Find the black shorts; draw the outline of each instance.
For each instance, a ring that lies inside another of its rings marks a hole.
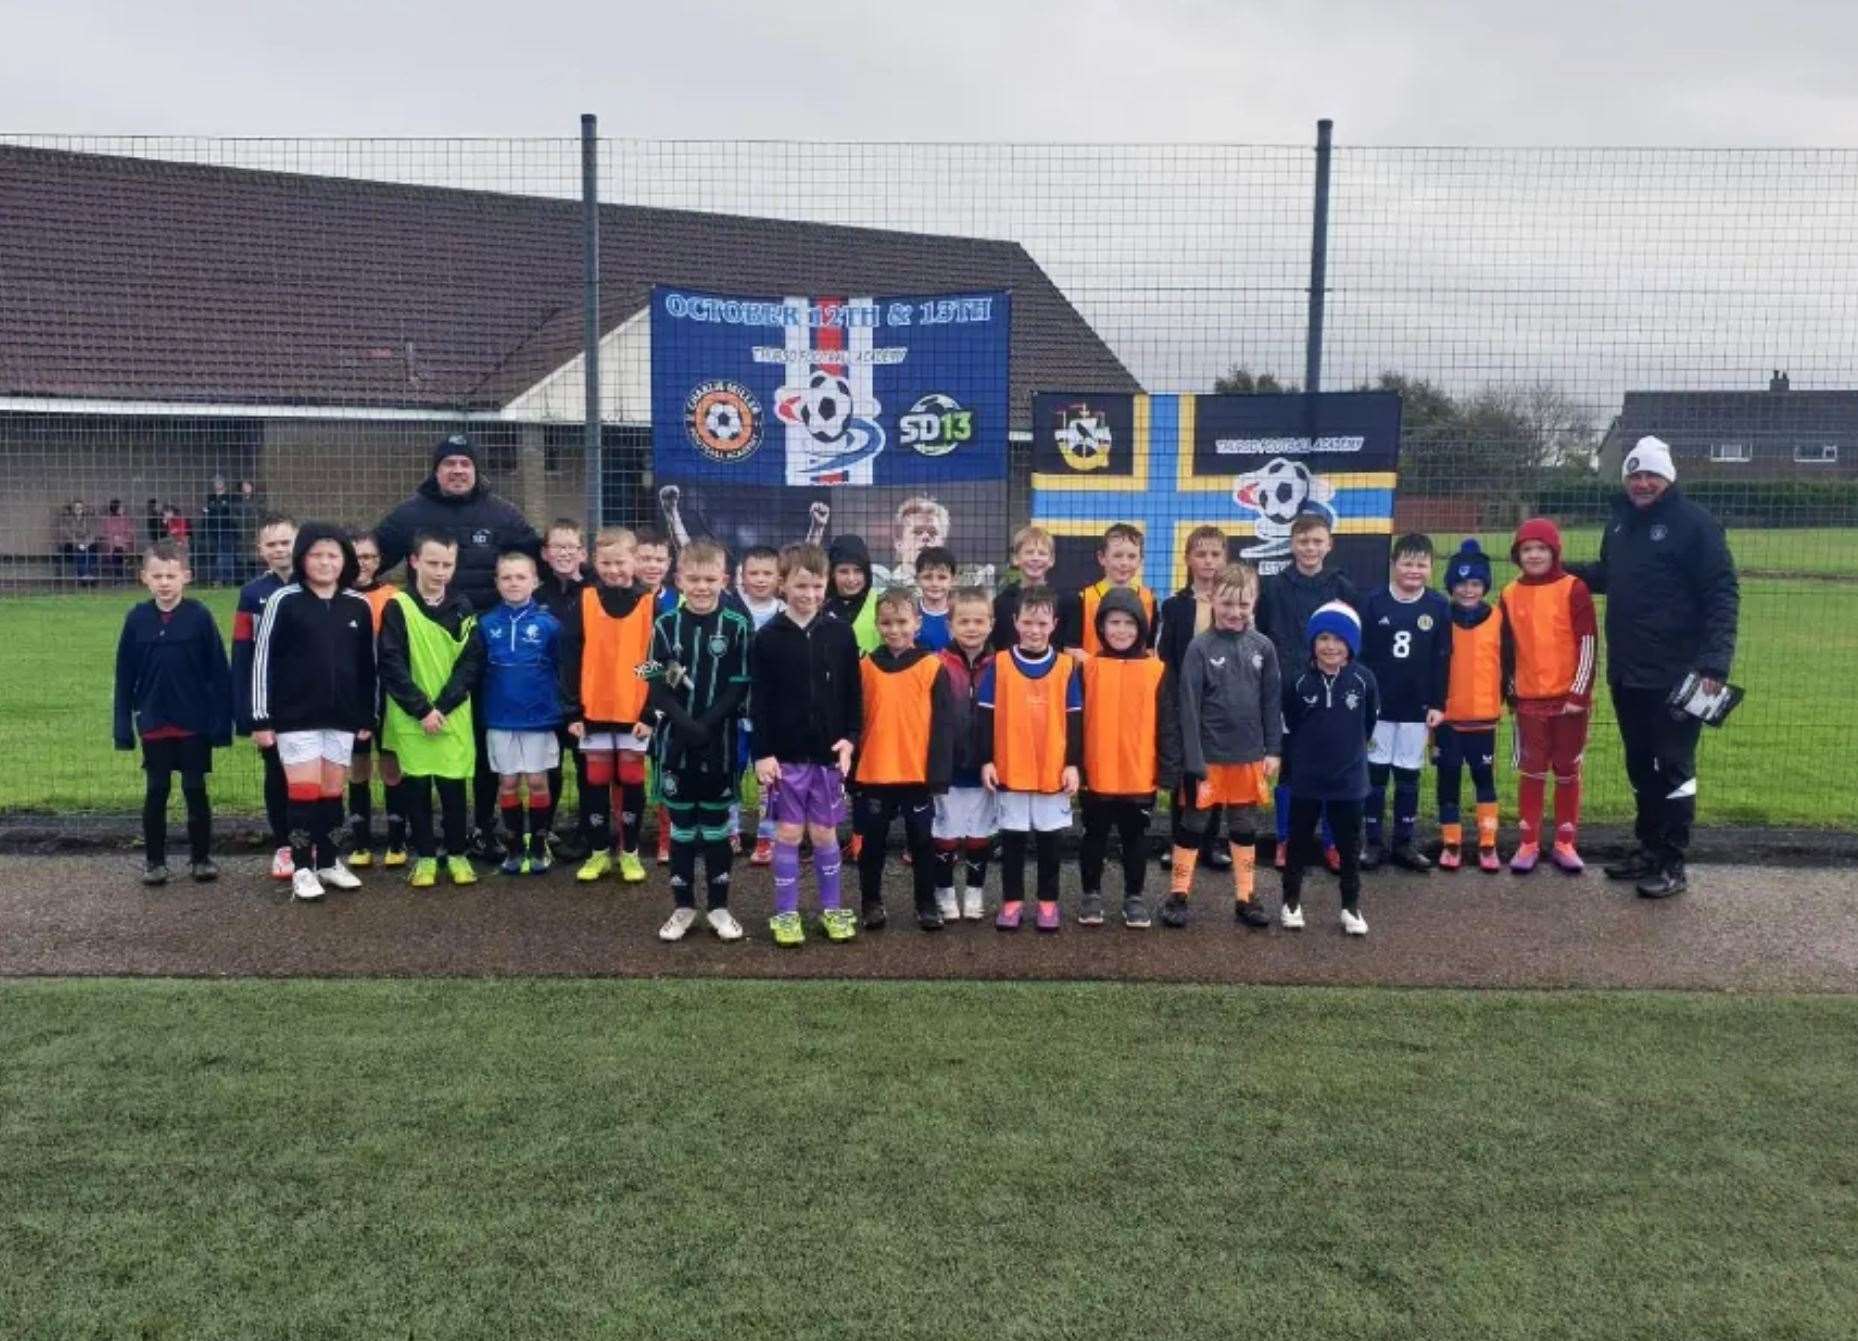
[[[146,771],[204,775],[212,773],[212,747],[204,735],[195,734],[181,737],[142,740],[142,766]]]
[[[678,807],[702,805],[726,806],[737,801],[737,782],[732,772],[720,769],[662,770],[660,774],[665,805]]]

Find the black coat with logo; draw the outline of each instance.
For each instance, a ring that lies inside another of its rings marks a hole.
[[[377,527],[383,575],[407,557],[415,535],[425,530],[448,535],[458,543],[458,565],[450,590],[467,598],[478,613],[486,612],[498,603],[495,576],[496,557],[505,549],[520,549],[540,559],[540,537],[519,510],[479,481],[469,493],[457,497],[443,493],[434,477],[428,477],[409,499],[395,507]]]
[[[1642,510],[1622,496],[1606,526],[1598,563],[1565,565],[1595,593],[1606,595],[1605,627],[1608,683],[1628,688],[1669,690],[1692,669],[1719,679],[1728,678],[1735,651],[1739,605],[1739,584],[1727,540],[1714,518],[1671,485],[1656,503]]]

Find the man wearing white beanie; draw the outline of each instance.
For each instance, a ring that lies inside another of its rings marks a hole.
[[[1693,670],[1713,689],[1728,678],[1736,642],[1740,587],[1723,531],[1708,512],[1685,497],[1676,485],[1677,472],[1669,444],[1650,435],[1641,437],[1622,460],[1624,493],[1607,524],[1598,563],[1565,565],[1607,600],[1605,627],[1609,686],[1635,796],[1637,853],[1605,869],[1610,878],[1635,881],[1642,898],[1667,898],[1686,889],[1684,857],[1694,819],[1697,789],[1695,757],[1701,722],[1693,716],[1674,716],[1667,702],[1674,687]]]

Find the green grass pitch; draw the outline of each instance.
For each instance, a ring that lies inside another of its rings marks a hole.
[[[1858,757],[1858,706],[1850,693],[1851,669],[1858,661],[1858,536],[1850,531],[1740,531],[1731,536],[1740,563],[1754,572],[1790,571],[1798,575],[1745,577],[1736,677],[1750,695],[1728,728],[1705,733],[1699,813],[1703,822],[1858,828],[1858,787],[1852,786],[1852,760]],[[132,812],[139,808],[140,782],[135,755],[112,751],[109,710],[114,648],[123,613],[138,590],[0,599],[0,685],[0,754],[14,765],[0,774],[0,812]],[[1587,757],[1585,807],[1589,820],[1619,822],[1631,812],[1612,714],[1601,692]],[[219,754],[212,791],[224,813],[254,813],[259,809],[258,770],[250,745]],[[1587,557],[1597,550],[1598,532],[1587,528],[1569,532],[1570,557]],[[199,591],[230,629],[233,592]],[[1499,783],[1507,803],[1514,797],[1514,781],[1505,767]],[[1504,572],[1502,536],[1484,537]]]
[[[0,985],[0,1334],[10,1337],[507,1337],[1150,1338],[1816,1338],[1849,1337],[1858,1285],[1858,1072],[1849,1063],[1858,999],[1217,989],[1171,987],[700,982],[132,982],[93,980]]]

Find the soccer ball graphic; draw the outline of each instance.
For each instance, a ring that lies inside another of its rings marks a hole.
[[[1239,501],[1252,507],[1264,518],[1282,525],[1288,525],[1311,496],[1312,476],[1306,464],[1275,458],[1241,485]]]
[[[1333,527],[1336,513],[1328,504],[1336,492],[1330,480],[1313,474],[1305,463],[1276,457],[1258,470],[1236,478],[1231,498],[1241,508],[1257,514],[1255,533],[1262,543],[1241,551],[1243,557],[1254,559],[1287,554],[1290,526],[1299,515],[1307,513],[1323,517]]]
[[[738,440],[746,429],[740,408],[733,403],[718,401],[709,405],[704,412],[704,426],[711,438],[718,442],[729,443]]]
[[[822,443],[833,443],[843,437],[850,423],[854,410],[852,389],[843,377],[815,370],[807,380],[797,410],[800,423],[815,440]]]

